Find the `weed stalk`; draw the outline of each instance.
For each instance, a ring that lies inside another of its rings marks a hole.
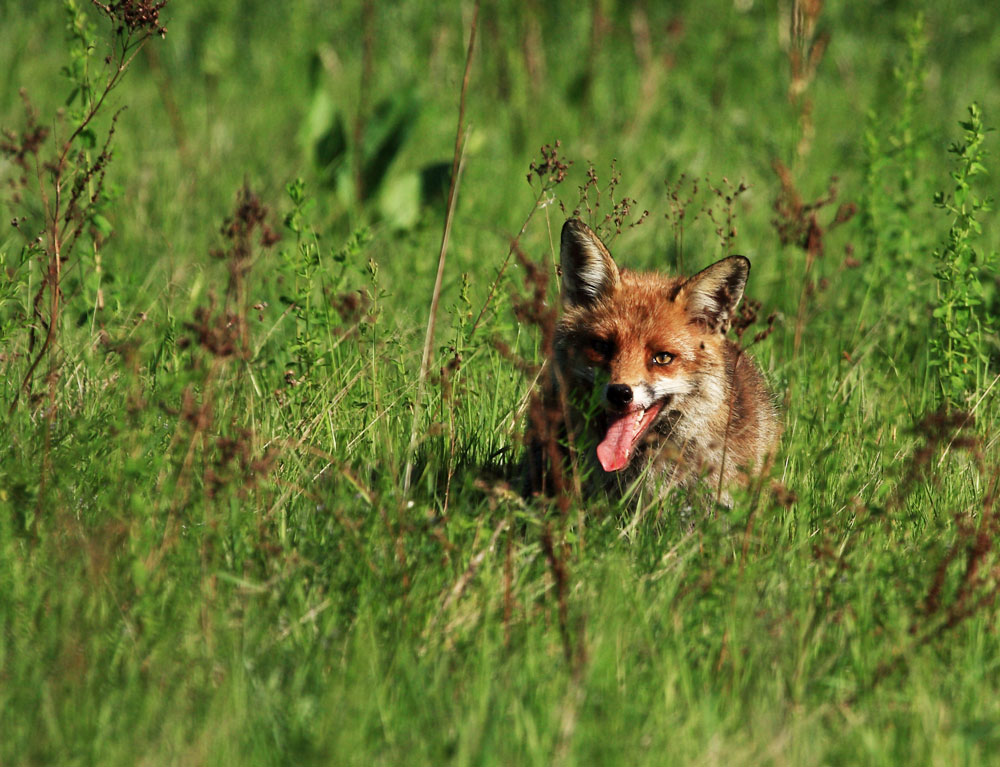
[[[403,481],[403,497],[408,494],[412,477],[413,459],[417,443],[417,435],[427,374],[433,349],[436,320],[451,229],[455,209],[466,140],[465,121],[466,97],[474,49],[479,12],[479,4],[477,0],[474,7],[461,90],[451,177],[448,195],[448,201],[434,287],[432,294],[414,404],[412,424]]]

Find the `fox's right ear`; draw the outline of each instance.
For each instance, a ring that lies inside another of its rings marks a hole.
[[[592,230],[579,219],[568,219],[561,230],[560,259],[563,301],[565,306],[588,306],[612,292],[620,280],[619,271],[606,247]]]
[[[750,267],[749,259],[735,254],[718,262],[697,273],[681,286],[679,293],[683,299],[688,313],[695,321],[705,324],[708,328],[724,333],[728,331],[736,307],[742,298]]]

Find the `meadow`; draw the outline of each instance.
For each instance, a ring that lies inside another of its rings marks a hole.
[[[999,230],[989,199],[1000,168],[1000,13],[987,2],[756,0],[430,3],[92,0],[34,3],[0,0],[0,734],[0,764],[719,765],[1000,764],[1000,522],[998,518]],[[602,234],[623,266],[689,274],[733,252],[752,261],[740,339],[761,366],[781,406],[785,432],[773,470],[725,507],[706,509],[693,524],[681,498],[638,504],[584,494],[571,482],[546,499],[521,495],[517,467],[557,297],[558,230],[575,211]]]

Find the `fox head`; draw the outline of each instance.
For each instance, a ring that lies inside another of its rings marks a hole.
[[[556,335],[556,364],[561,378],[576,396],[591,391],[599,398],[601,414],[592,421],[598,438],[597,457],[606,472],[625,469],[649,433],[669,432],[672,415],[700,408],[717,408],[726,395],[727,365],[731,365],[725,335],[744,290],[751,263],[742,256],[729,256],[687,279],[620,269],[596,234],[582,221],[570,218],[562,228],[560,252],[563,308]]]

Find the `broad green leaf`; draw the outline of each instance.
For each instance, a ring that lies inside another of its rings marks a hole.
[[[385,184],[379,196],[378,209],[384,220],[394,229],[403,230],[412,228],[419,219],[421,204],[421,178],[419,173],[412,172],[404,175],[395,177]]]

